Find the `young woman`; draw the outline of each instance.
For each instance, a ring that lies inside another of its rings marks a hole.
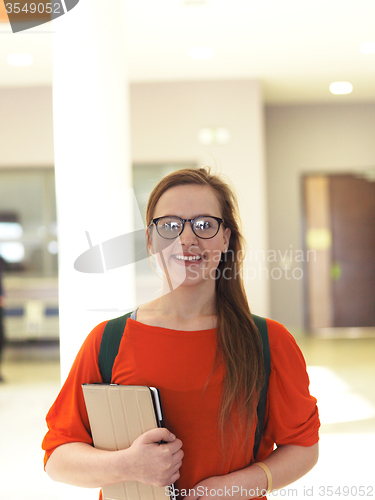
[[[47,473],[55,480],[85,487],[96,487],[131,480],[164,486],[174,483],[182,496],[202,499],[225,496],[244,499],[262,496],[266,490],[282,488],[306,474],[317,462],[319,418],[315,400],[309,393],[309,383],[304,359],[294,339],[281,324],[267,319],[271,356],[271,371],[267,396],[266,418],[259,450],[255,461],[252,453],[256,423],[256,409],[264,374],[261,340],[250,311],[241,277],[243,242],[239,227],[235,195],[227,184],[206,169],[184,169],[165,176],[151,193],[146,214],[148,245],[163,271],[163,288],[160,298],[138,307],[135,320],[128,319],[113,370],[112,382],[125,385],[150,385],[159,387],[167,428],[149,431],[139,437],[130,448],[115,453],[93,449],[89,425],[81,388],[82,383],[102,382],[97,360],[101,339],[106,322],[99,324],[88,336],[76,358],[67,381],[47,416],[48,431],[43,443]]]

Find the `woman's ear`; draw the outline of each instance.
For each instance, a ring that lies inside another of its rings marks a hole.
[[[230,239],[231,231],[229,228],[226,228],[224,231],[223,235],[224,241],[224,248],[226,252],[229,248]]]
[[[149,228],[148,229],[147,227],[146,232],[147,248],[151,255],[153,254],[153,251],[151,237],[151,232]]]
[[[158,247],[158,239],[156,235],[157,234],[153,226],[149,227],[148,227],[146,231],[147,241],[148,250],[151,255],[156,255],[160,250]]]

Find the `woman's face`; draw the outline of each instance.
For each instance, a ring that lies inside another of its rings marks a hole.
[[[172,240],[162,238],[157,232],[154,225],[149,230],[151,252],[157,255],[158,263],[162,270],[166,266],[171,282],[186,285],[195,285],[215,278],[215,271],[219,264],[222,252],[226,251],[229,247],[230,229],[220,226],[219,232],[213,237],[209,239],[203,239],[196,236],[192,230],[190,222],[186,222],[183,231],[180,236]],[[214,190],[210,187],[191,185],[181,185],[168,189],[160,198],[155,207],[153,218],[173,215],[185,219],[192,219],[201,215],[208,215],[221,218],[222,216],[219,203]]]

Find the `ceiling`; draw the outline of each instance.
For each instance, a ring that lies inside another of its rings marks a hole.
[[[375,101],[375,54],[362,54],[359,47],[362,42],[375,40],[375,0],[236,0],[122,0],[126,3],[124,29],[130,81],[136,82],[226,79],[260,79],[263,83],[264,94],[266,103],[311,102],[341,102]],[[0,25],[0,87],[50,86],[52,82],[52,25],[49,23],[28,31],[12,34],[8,21],[4,20]],[[34,58],[34,64],[24,67],[12,67],[6,61],[8,54],[16,52],[29,52]],[[211,46],[215,51],[215,56],[208,60],[191,60],[187,52],[193,46]],[[335,96],[329,93],[329,84],[335,81],[350,81],[353,86],[352,94]],[[73,10],[65,15],[75,15]]]

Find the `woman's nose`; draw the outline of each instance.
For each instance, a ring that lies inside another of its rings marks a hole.
[[[198,238],[193,231],[190,222],[185,222],[182,233],[179,236],[181,243],[185,243],[185,244],[198,241]]]

